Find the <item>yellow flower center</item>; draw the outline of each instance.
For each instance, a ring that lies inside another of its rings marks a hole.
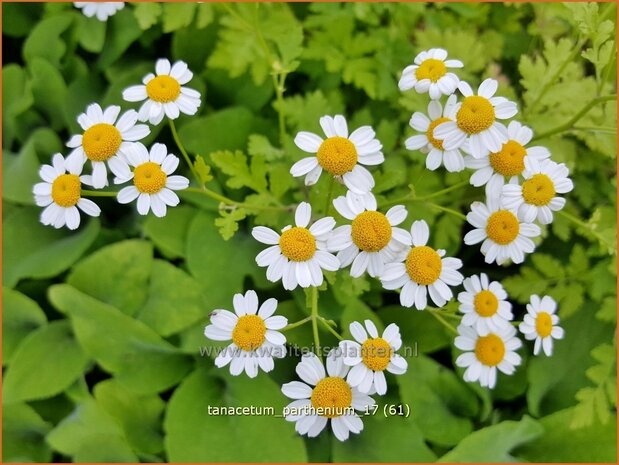
[[[389,242],[392,236],[392,228],[386,216],[380,212],[374,211],[365,211],[357,216],[352,222],[352,240],[359,249],[369,252],[376,252],[383,249]]]
[[[439,140],[434,138],[433,133],[434,129],[439,125],[445,122],[452,121],[448,118],[444,117],[441,117],[431,122],[427,130],[426,135],[428,140],[436,149],[440,150],[444,150],[443,145],[443,140]]]
[[[418,80],[427,79],[431,80],[432,82],[436,82],[442,77],[446,74],[447,70],[445,63],[443,61],[435,59],[428,59],[424,60],[415,71],[415,75]]]
[[[95,161],[105,161],[116,154],[122,142],[122,136],[116,127],[110,124],[104,123],[100,123],[92,126],[83,133],[82,140],[82,146],[88,159]]]
[[[81,197],[81,184],[79,176],[72,174],[64,174],[57,177],[52,184],[52,191],[51,195],[54,202],[58,205],[66,208],[71,207],[77,204]]]
[[[498,308],[498,300],[494,293],[488,290],[483,290],[475,295],[474,302],[474,306],[476,311],[480,316],[485,317],[491,317],[497,312]]]
[[[491,214],[486,225],[486,232],[489,238],[498,244],[505,245],[514,241],[519,234],[520,226],[519,222],[515,215],[509,211],[505,210],[500,210]]]
[[[495,172],[507,177],[516,176],[520,174],[524,171],[524,159],[526,155],[526,149],[519,143],[513,140],[508,140],[502,147],[501,151],[495,153],[491,153],[489,157],[491,165]]]
[[[467,134],[477,134],[491,127],[495,120],[495,112],[493,107],[489,100],[480,96],[469,96],[464,99],[456,116],[456,121],[459,128]]]
[[[317,153],[317,158],[320,165],[331,174],[340,176],[352,170],[356,164],[358,159],[358,155],[355,145],[347,138],[337,136],[328,138],[322,142]]]
[[[545,206],[552,200],[556,193],[554,184],[548,176],[544,174],[536,174],[529,179],[523,182],[522,189],[523,197],[526,203],[537,206]]]
[[[535,326],[538,334],[542,337],[546,337],[550,335],[553,328],[551,316],[548,312],[539,312],[536,318]]]
[[[266,327],[263,319],[256,315],[251,314],[239,317],[236,325],[232,333],[232,339],[236,346],[245,351],[252,351],[258,349],[263,343],[265,339]]]
[[[162,75],[154,78],[146,84],[146,90],[149,98],[154,101],[164,103],[175,101],[179,95],[181,90],[181,87],[178,81],[170,76],[166,75]]]
[[[393,350],[389,344],[382,338],[378,337],[379,338],[369,338],[362,344],[361,352],[363,363],[370,369],[374,371],[382,371],[386,369],[390,362],[392,356]]]
[[[494,334],[488,334],[490,335],[479,337],[477,340],[475,348],[475,353],[477,358],[483,365],[490,366],[496,366],[503,360],[505,353],[505,345],[502,339],[498,336]]]
[[[307,261],[313,257],[316,251],[316,241],[314,237],[308,229],[301,227],[293,227],[283,232],[280,237],[279,244],[282,254],[290,260],[297,262]]]
[[[415,282],[421,285],[429,285],[435,282],[439,277],[442,270],[442,263],[441,258],[435,250],[427,246],[418,246],[412,248],[408,254],[405,264],[409,277]]]
[[[154,162],[146,162],[135,168],[134,175],[134,186],[142,193],[155,194],[165,187],[167,179],[167,175],[163,171],[160,166],[160,165]]]
[[[340,377],[327,377],[320,380],[312,392],[311,402],[318,415],[329,418],[334,418],[348,413],[348,409],[352,406],[352,390],[346,381]]]

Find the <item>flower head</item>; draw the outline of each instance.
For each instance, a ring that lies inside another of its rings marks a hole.
[[[486,156],[491,152],[497,152],[501,150],[502,146],[508,139],[507,128],[496,120],[512,118],[517,112],[517,105],[503,97],[494,97],[499,83],[493,79],[487,79],[478,87],[478,95],[474,94],[470,86],[465,82],[461,81],[458,86],[464,97],[463,101],[458,104],[455,120],[442,123],[434,129],[433,137],[443,140],[443,147],[447,150],[453,150],[462,146],[467,142],[469,151],[474,158],[481,158]]]
[[[52,157],[52,165],[43,165],[40,169],[39,174],[43,182],[34,185],[33,192],[36,204],[41,207],[45,207],[40,218],[42,224],[52,226],[58,229],[66,225],[70,230],[78,229],[80,222],[80,209],[89,216],[98,217],[101,211],[99,207],[92,201],[82,197],[81,184],[85,181],[80,176],[82,169],[81,165],[70,168],[61,154],[57,153]]]
[[[446,252],[441,249],[436,250],[427,245],[429,237],[429,229],[427,223],[423,220],[412,223],[411,231],[412,247],[409,247],[403,262],[386,264],[384,272],[380,278],[384,288],[392,290],[402,288],[400,295],[401,306],[410,307],[414,306],[419,310],[423,310],[427,305],[427,293],[438,307],[442,307],[454,296],[449,286],[459,286],[464,278],[458,269],[462,267],[462,263],[460,259],[449,257],[443,258]]]
[[[66,145],[73,149],[66,159],[67,166],[76,169],[89,160],[92,165],[92,176],[84,179],[86,184],[90,184],[97,189],[105,187],[108,183],[106,164],[116,156],[126,161],[127,151],[138,141],[150,134],[150,129],[145,124],[136,124],[138,115],[134,110],[128,110],[118,119],[121,108],[117,106],[111,106],[103,110],[97,103],[88,106],[85,113],[80,114],[77,119],[84,132],[80,134],[72,136]]]
[[[455,339],[454,343],[457,348],[464,351],[456,360],[456,365],[466,369],[462,378],[467,382],[473,382],[478,381],[482,387],[494,388],[496,384],[497,369],[503,373],[509,375],[513,374],[516,368],[521,362],[521,357],[515,351],[522,346],[522,342],[516,336],[516,330],[511,325],[507,325],[497,330],[485,334],[481,334],[473,328],[461,324],[457,329],[459,334]]]
[[[541,235],[541,229],[536,224],[522,222],[514,211],[500,208],[498,199],[487,198],[487,203],[475,202],[471,205],[471,210],[467,215],[467,221],[476,228],[465,234],[464,241],[465,245],[473,245],[483,241],[480,251],[484,254],[486,264],[495,262],[499,265],[504,264],[510,259],[516,264],[524,262],[525,253],[532,253],[536,247],[531,238]]]
[[[110,167],[116,177],[113,181],[117,184],[133,181],[133,185],[125,187],[118,192],[117,199],[120,204],[127,204],[137,199],[137,209],[139,214],[146,215],[150,209],[156,216],[161,217],[165,216],[167,212],[167,206],[175,206],[179,204],[180,200],[174,191],[186,189],[189,185],[189,181],[186,177],[178,175],[172,175],[180,163],[178,157],[167,153],[166,145],[158,143],[154,144],[149,152],[143,144],[137,143],[127,153],[128,162],[118,158],[110,162]]]
[[[183,86],[192,79],[193,75],[184,61],[178,61],[171,65],[168,59],[159,59],[156,63],[156,75],[151,73],[144,77],[142,85],[134,85],[122,91],[124,100],[131,102],[145,101],[139,109],[139,120],[148,121],[154,125],[159,124],[165,115],[172,120],[178,118],[180,114],[195,115],[201,103],[199,91]]]
[[[268,267],[266,273],[268,281],[275,282],[281,279],[285,290],[292,290],[299,286],[305,288],[311,286],[320,286],[323,281],[323,270],[332,271],[338,270],[340,264],[337,258],[327,251],[326,242],[335,225],[335,220],[331,217],[325,217],[315,222],[308,228],[311,218],[311,206],[304,201],[298,205],[295,214],[295,226],[287,226],[282,229],[281,235],[269,228],[262,226],[253,227],[252,236],[260,242],[271,246],[256,255],[256,263],[262,267]]]
[[[526,147],[533,137],[532,130],[516,121],[511,121],[507,127],[508,139],[497,152],[490,153],[488,157],[476,158],[467,155],[464,160],[467,168],[476,170],[470,179],[471,185],[478,187],[486,185],[486,195],[496,198],[500,197],[503,186],[506,182],[517,183],[518,179],[525,173],[525,160],[542,160],[550,157],[550,152],[544,147],[538,146]]]
[[[423,133],[409,138],[405,141],[406,148],[410,150],[419,150],[423,153],[427,153],[426,162],[426,168],[430,170],[435,170],[443,164],[449,172],[457,172],[462,171],[465,167],[463,156],[458,148],[451,150],[445,150],[442,141],[434,138],[433,133],[435,128],[442,123],[455,120],[456,112],[456,96],[452,95],[448,98],[444,110],[439,101],[433,100],[428,104],[428,116],[420,112],[415,112],[412,116],[410,122],[410,126],[417,131]]]
[[[287,325],[287,320],[284,316],[274,315],[278,302],[273,298],[268,299],[258,308],[258,298],[255,291],[249,290],[244,294],[235,294],[233,299],[234,313],[223,309],[214,310],[210,315],[211,324],[206,326],[204,333],[207,338],[217,341],[233,341],[215,358],[215,365],[220,368],[230,365],[230,373],[236,377],[244,371],[250,378],[257,377],[259,368],[266,372],[272,371],[274,367],[273,357],[281,358],[285,356],[286,350],[286,337],[279,331]]]
[[[414,88],[419,94],[428,92],[431,99],[435,100],[440,98],[443,95],[450,95],[454,93],[459,83],[459,78],[454,73],[448,72],[448,68],[463,68],[462,61],[451,59],[447,61],[448,51],[438,48],[434,48],[419,53],[415,58],[413,64],[406,67],[403,71],[398,84],[401,91],[408,90]]]
[[[527,313],[524,317],[524,321],[519,325],[519,329],[523,334],[527,340],[534,340],[534,355],[538,355],[541,348],[547,356],[551,356],[553,348],[553,339],[562,339],[564,336],[564,329],[558,326],[559,322],[559,317],[555,314],[557,309],[557,305],[554,299],[549,296],[544,296],[540,299],[538,295],[532,295],[530,302],[527,306]]]
[[[406,208],[400,205],[390,208],[386,214],[377,211],[376,198],[370,193],[361,196],[348,190],[347,195],[336,198],[333,203],[337,211],[345,218],[351,221],[351,225],[344,225],[336,228],[326,244],[329,250],[338,252],[337,256],[342,268],[352,264],[350,274],[354,277],[360,277],[367,269],[369,276],[376,277],[382,275],[384,264],[395,260],[398,252],[411,243],[410,235],[405,230],[395,227],[404,221],[407,215]]]
[[[365,327],[359,322],[350,323],[350,330],[355,341],[345,340],[339,343],[339,347],[343,351],[344,363],[352,368],[348,373],[347,380],[350,385],[359,389],[363,393],[371,393],[374,389],[380,395],[384,395],[387,391],[387,386],[384,371],[399,375],[406,372],[408,365],[404,358],[395,353],[401,346],[402,342],[398,326],[393,323],[386,327],[381,337],[379,336],[377,328],[371,320],[365,320]]]
[[[558,164],[548,159],[539,162],[533,159],[525,160],[526,169],[523,174],[524,180],[521,185],[511,183],[502,187],[502,206],[518,211],[518,217],[524,222],[532,222],[536,219],[542,224],[550,224],[553,220],[553,211],[560,211],[566,203],[565,198],[555,195],[569,193],[573,188],[573,184],[569,176],[569,171],[565,164]]]
[[[327,374],[323,365],[315,354],[311,353],[304,355],[296,368],[297,373],[304,382],[294,381],[282,385],[282,392],[288,397],[295,400],[286,407],[286,421],[295,422],[295,428],[298,433],[310,437],[317,437],[330,420],[333,433],[338,440],[343,441],[348,439],[350,433],[359,434],[363,429],[363,423],[356,411],[364,412],[375,403],[373,399],[348,383],[346,378],[349,368],[343,361],[343,357],[338,354],[338,349],[332,349],[327,358]]]
[[[334,117],[328,116],[320,117],[320,124],[327,139],[323,139],[319,136],[310,132],[299,132],[296,136],[294,142],[301,150],[317,155],[299,160],[291,167],[290,172],[294,177],[305,176],[305,185],[312,185],[316,183],[324,169],[331,175],[341,180],[346,187],[356,193],[363,194],[371,191],[375,184],[372,176],[367,169],[360,165],[380,165],[384,160],[381,143],[376,139],[374,130],[369,126],[363,126],[355,130],[349,136],[347,123],[344,117],[338,114]]]
[[[513,318],[511,310],[511,304],[507,300],[507,294],[500,283],[496,281],[489,282],[488,276],[483,272],[479,276],[475,275],[468,278],[464,279],[463,284],[465,291],[458,294],[458,299],[460,303],[459,309],[464,315],[461,323],[467,326],[473,326],[479,333],[484,334],[490,331],[497,331],[509,323]]]
[[[124,8],[125,2],[74,2],[74,6],[82,11],[83,14],[87,17],[91,17],[95,16],[100,21],[105,22],[110,17],[116,14],[116,12]]]

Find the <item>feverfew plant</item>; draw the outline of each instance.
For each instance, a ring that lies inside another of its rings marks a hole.
[[[603,183],[615,184],[616,142],[606,137],[616,123],[612,35],[608,31],[612,10],[594,5],[525,5],[535,40],[528,49],[502,43],[506,38],[479,22],[480,5],[466,5],[472,14],[436,5],[362,4],[128,4],[78,2],[41,21],[64,17],[104,34],[105,44],[73,28],[76,44],[94,57],[101,80],[75,79],[76,102],[56,113],[38,102],[29,118],[17,118],[21,107],[14,102],[6,122],[20,143],[36,121],[49,117],[47,132],[22,146],[24,164],[7,164],[8,174],[36,166],[39,175],[27,178],[28,196],[7,181],[8,200],[37,205],[38,224],[22,219],[23,231],[37,231],[48,256],[22,232],[34,258],[15,254],[22,267],[7,268],[8,298],[30,309],[28,280],[44,280],[49,300],[62,319],[48,323],[44,311],[27,310],[29,326],[45,328],[70,369],[61,386],[23,387],[25,375],[17,371],[31,335],[12,353],[4,380],[8,402],[22,409],[18,418],[38,418],[40,403],[61,396],[77,406],[73,413],[49,428],[45,447],[73,460],[106,461],[72,432],[76,425],[100,424],[110,435],[110,458],[126,461],[409,461],[503,461],[513,453],[489,441],[498,435],[523,446],[516,460],[540,461],[545,428],[580,428],[612,424],[615,347],[614,238],[614,195]],[[64,46],[48,53],[66,79],[91,73],[86,66],[64,63]],[[519,28],[524,22],[516,5],[485,5]],[[46,69],[38,57],[34,33],[23,48],[28,67]],[[561,10],[563,33],[540,30],[542,18]],[[114,34],[130,23],[140,35],[121,48]],[[584,363],[582,379],[567,379],[572,355]],[[574,343],[590,330],[598,338],[577,349]],[[92,363],[104,379],[90,389]],[[466,444],[489,443],[487,457]],[[41,82],[32,80],[32,96],[39,98]],[[42,162],[37,159],[41,146],[50,147]],[[8,206],[17,223],[23,210]],[[15,86],[16,67],[5,72]],[[44,138],[64,139],[65,149]],[[257,413],[241,413],[258,406],[268,409]],[[466,16],[481,32],[464,26]]]

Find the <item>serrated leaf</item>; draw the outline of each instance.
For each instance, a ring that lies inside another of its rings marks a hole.
[[[196,155],[194,163],[194,168],[198,175],[202,184],[206,184],[213,179],[211,172],[211,166],[207,165],[202,156]]]
[[[251,156],[263,156],[268,161],[278,160],[284,156],[284,152],[282,149],[274,147],[268,139],[267,137],[257,134],[253,134],[249,136],[248,145],[248,154]]]
[[[162,13],[162,7],[160,3],[148,2],[144,2],[142,3],[136,3],[133,11],[136,18],[141,29],[144,30],[148,29],[154,25],[157,24]]]
[[[196,3],[188,2],[180,2],[176,3],[163,3],[163,31],[166,33],[172,32],[188,26],[192,23],[196,7]]]
[[[239,227],[238,223],[247,217],[246,211],[242,208],[230,210],[231,211],[220,210],[220,217],[215,220],[215,224],[218,228],[220,233],[225,240],[230,239],[238,231]]]
[[[210,157],[214,164],[229,176],[225,184],[235,189],[246,187],[263,194],[267,189],[267,179],[266,181],[267,166],[263,157],[255,156],[248,160],[247,156],[242,152],[238,150],[234,152],[228,151],[222,151],[211,153]]]

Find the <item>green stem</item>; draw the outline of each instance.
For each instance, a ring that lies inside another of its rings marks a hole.
[[[281,331],[287,331],[293,329],[302,325],[312,320],[311,316],[305,318],[294,323],[289,324],[280,330]]]
[[[118,193],[117,191],[107,191],[87,190],[83,189],[81,190],[81,194],[82,196],[93,197],[116,197]]]
[[[324,317],[318,316],[319,319],[328,330],[339,340],[343,340],[343,337],[338,333],[332,327]]]
[[[571,119],[564,123],[552,129],[537,135],[531,140],[534,141],[548,137],[558,133],[564,132],[572,128],[572,126],[590,111],[594,107],[598,104],[617,99],[617,94],[602,96],[594,99],[589,102],[575,115]]]
[[[172,134],[174,140],[178,148],[183,156],[193,175],[196,181],[199,185],[203,186],[201,179],[194,166],[189,155],[181,141],[179,136],[174,122],[172,119],[168,119],[169,124]]]
[[[333,191],[334,186],[335,182],[335,178],[334,177],[330,177],[330,178],[327,195],[325,208],[324,212],[325,216],[329,216],[329,214],[331,207]]]
[[[596,132],[606,134],[613,134],[613,135],[617,133],[617,129],[613,127],[607,126],[609,127],[599,126],[575,126],[571,128],[571,129],[575,131],[583,131]]]
[[[320,360],[322,360],[322,354],[320,348],[320,342],[318,330],[318,324],[317,326],[319,316],[318,313],[318,292],[319,292],[317,287],[312,287],[311,304],[311,315],[313,335],[314,339],[315,351]]]
[[[222,195],[205,187],[199,188],[189,187],[184,191],[202,194],[207,196],[224,204],[238,208],[244,208],[252,210],[273,211],[293,211],[294,206],[266,206],[250,204],[236,201]]]
[[[555,213],[565,218],[591,233],[601,244],[608,246],[606,239],[602,236],[586,222],[580,218],[563,210],[561,210]]]
[[[457,335],[459,334],[456,328],[453,327],[450,323],[446,321],[440,313],[440,310],[436,309],[425,309],[432,315],[445,327],[451,332]]]
[[[466,215],[465,215],[458,211],[453,209],[436,204],[437,203],[428,202],[427,205],[434,209],[448,213],[453,215],[463,220],[464,221],[466,221]]]
[[[412,201],[423,201],[435,198],[441,196],[469,185],[469,180],[465,180],[441,190],[424,196],[418,197],[414,195],[412,191],[407,195],[381,205],[381,207],[386,207]]]

